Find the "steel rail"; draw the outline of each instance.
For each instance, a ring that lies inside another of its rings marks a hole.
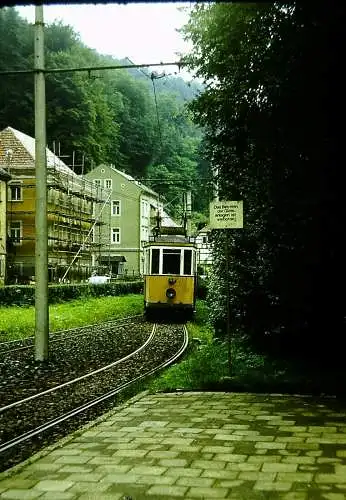
[[[188,346],[188,334],[186,326],[183,324],[184,339],[180,348],[173,356],[156,367],[149,370],[145,373],[129,381],[122,384],[111,391],[89,402],[84,404],[77,408],[45,423],[40,426],[9,441],[0,446],[0,453],[12,448],[52,427],[53,427],[64,421],[77,415],[82,412],[87,410],[109,398],[114,396],[134,383],[142,379],[152,375],[158,371],[165,368],[176,361],[181,356]],[[156,332],[157,324],[154,324],[153,332]]]
[[[68,386],[85,379],[90,377],[96,374],[111,368],[124,361],[128,359],[143,350],[151,341],[155,333],[155,323],[152,330],[152,331],[145,343],[136,350],[129,354],[123,358],[107,365],[103,367],[88,373],[82,376],[69,381],[62,384],[33,395],[0,408],[0,414],[12,408],[37,398],[56,391],[64,387]]]

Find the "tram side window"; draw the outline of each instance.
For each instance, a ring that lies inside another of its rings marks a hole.
[[[188,249],[189,250],[184,250],[184,275],[190,275],[191,273],[192,255],[192,250]]]
[[[151,274],[159,274],[159,260],[160,250],[158,249],[152,249],[151,254]]]
[[[149,259],[150,253],[149,249],[146,249],[144,252],[144,264],[143,268],[144,274],[150,274],[150,261]]]
[[[180,267],[181,251],[176,249],[163,249],[163,268],[162,273],[165,274],[180,274]]]

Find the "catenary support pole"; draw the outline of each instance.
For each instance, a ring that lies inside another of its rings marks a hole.
[[[230,292],[229,257],[230,259],[229,250],[229,229],[225,229],[225,249],[226,271],[226,286],[227,314],[227,326],[226,324],[228,351],[228,367],[229,377],[232,373],[232,354],[231,350],[232,346],[231,329],[230,323],[231,319],[230,302]]]
[[[192,232],[191,224],[192,208],[192,198],[191,191],[187,191],[186,194],[186,207],[187,227],[187,236],[191,236]]]
[[[48,359],[49,325],[48,302],[48,242],[47,219],[47,182],[46,159],[46,118],[45,87],[44,60],[44,36],[43,5],[35,5],[35,35],[34,52],[35,60],[34,64],[35,72],[35,154],[36,188],[35,227],[35,337],[35,360],[42,361]]]

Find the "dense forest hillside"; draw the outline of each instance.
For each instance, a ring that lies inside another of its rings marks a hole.
[[[71,166],[74,156],[74,170],[78,173],[86,172],[101,162],[110,163],[145,182],[165,197],[172,213],[178,216],[181,212],[182,191],[190,187],[198,204],[196,210],[204,212],[208,206],[209,196],[204,184],[196,182],[205,172],[205,163],[200,159],[202,132],[192,121],[186,103],[203,90],[200,84],[193,82],[188,84],[178,76],[167,76],[152,79],[149,70],[131,69],[46,74],[47,127],[47,142],[50,149],[59,148],[65,162]],[[58,68],[126,64],[130,62],[102,55],[84,45],[79,36],[71,27],[58,22],[45,26],[45,59],[47,68]],[[30,135],[34,135],[34,113],[33,74],[3,76],[0,97],[0,130],[9,125]],[[28,69],[33,67],[33,27],[12,8],[1,8],[0,13],[0,53],[1,69]]]
[[[170,92],[175,94],[178,98],[185,102],[190,101],[198,96],[204,90],[204,86],[197,80],[185,81],[179,74],[179,69],[172,69],[172,72],[167,73],[158,69],[156,69],[153,73],[144,68],[139,69],[135,68],[133,69],[129,69],[128,71],[133,77],[147,81],[151,86],[152,74],[155,78],[155,85],[157,92]],[[119,63],[126,65],[133,61],[129,59],[122,59]]]

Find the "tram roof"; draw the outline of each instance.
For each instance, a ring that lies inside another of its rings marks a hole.
[[[158,235],[160,236],[150,237],[149,241],[143,246],[157,246],[155,245],[166,246],[195,246],[195,239],[192,237],[188,237],[181,235]]]

